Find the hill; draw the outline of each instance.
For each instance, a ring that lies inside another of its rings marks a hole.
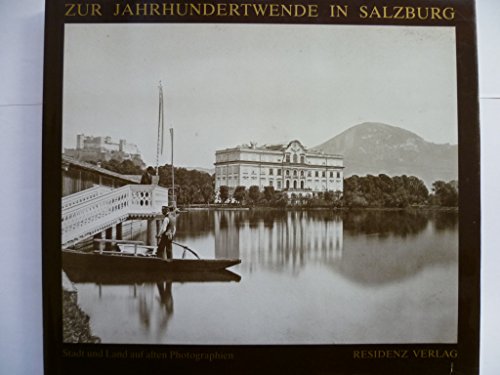
[[[390,176],[403,175],[413,175],[422,179],[429,188],[435,180],[458,180],[458,145],[438,144],[426,141],[416,134],[398,127],[380,123],[363,123],[352,127],[338,135],[311,149],[328,153],[340,154],[344,155],[345,176],[370,174],[377,175],[382,173]]]

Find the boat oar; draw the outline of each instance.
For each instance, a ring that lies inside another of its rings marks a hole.
[[[187,250],[197,257],[199,259],[201,259],[197,253],[193,250],[191,249],[187,246],[181,244],[174,241],[172,241],[172,243],[185,249],[186,250]]]

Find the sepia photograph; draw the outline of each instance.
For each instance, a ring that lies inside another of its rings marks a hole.
[[[63,343],[97,344],[258,345],[445,344],[458,342],[459,258],[457,53],[455,27],[358,25],[167,23],[77,23],[64,25],[62,116],[61,212]]]

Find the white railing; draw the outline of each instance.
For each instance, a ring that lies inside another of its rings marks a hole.
[[[64,210],[74,206],[82,204],[88,201],[91,201],[99,196],[109,192],[113,189],[105,186],[94,186],[94,187],[66,196],[62,198],[62,210]]]
[[[168,200],[168,189],[159,187],[156,185],[129,185],[131,197],[130,205],[130,209],[129,213],[143,214],[154,213],[160,213],[162,206],[167,204]]]
[[[66,205],[62,207],[61,224],[62,246],[67,246],[94,235],[126,220],[131,215],[150,214],[152,215],[161,213],[161,206],[168,204],[168,189],[154,185],[128,185],[110,191],[104,194],[96,195],[94,189],[89,189],[89,199],[81,196],[84,192],[76,193],[80,195],[78,199],[79,204]],[[70,201],[71,196],[67,196],[67,200]]]

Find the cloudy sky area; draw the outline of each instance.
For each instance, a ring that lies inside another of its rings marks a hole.
[[[64,148],[75,147],[77,134],[109,136],[137,144],[147,164],[155,164],[158,109],[158,81],[162,81],[164,86],[166,127],[175,127],[175,165],[212,168],[216,150],[254,141],[261,143],[284,143],[296,138],[309,148],[315,146],[362,122],[382,122],[407,129],[434,143],[457,143],[457,129],[455,33],[453,28],[423,27],[313,25],[173,24],[97,24],[87,25],[69,24],[65,31],[63,136]],[[161,157],[160,164],[171,161],[168,135],[165,155]]]

